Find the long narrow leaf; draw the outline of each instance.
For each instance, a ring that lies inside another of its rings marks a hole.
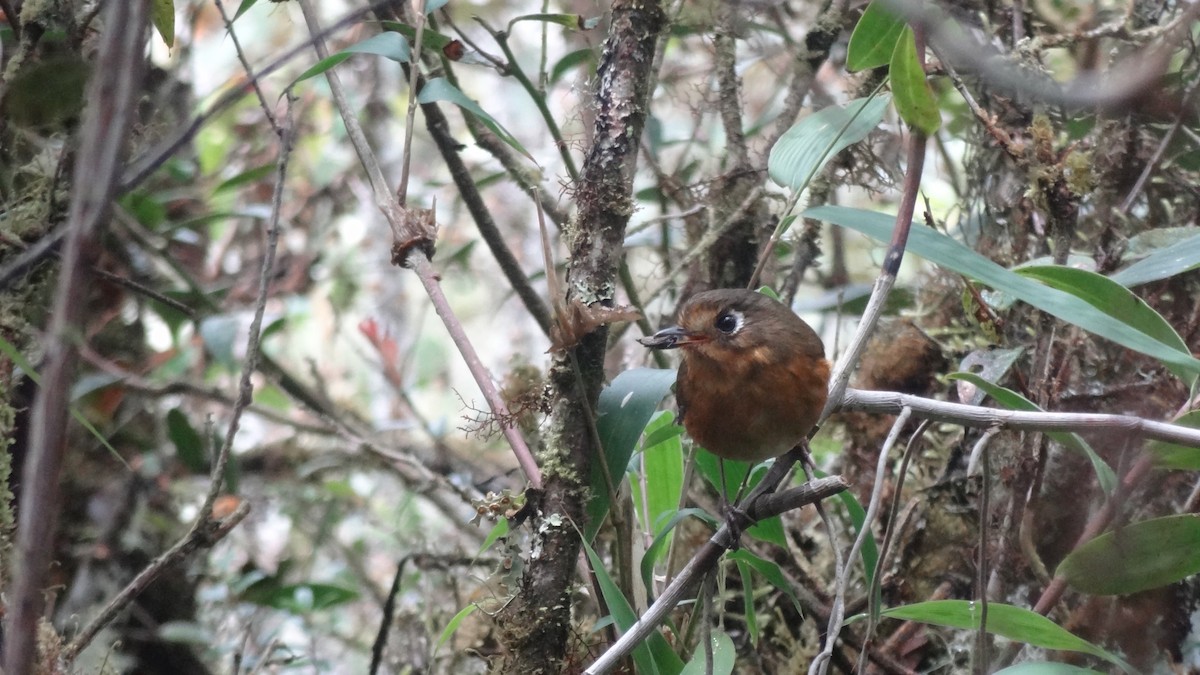
[[[1191,378],[1200,375],[1200,361],[1188,354],[1165,344],[1140,329],[1109,316],[1082,299],[1024,277],[1000,266],[952,238],[919,224],[913,223],[907,247],[911,252],[947,269],[977,280],[1065,321],[1131,349],[1148,355],[1186,371]],[[804,217],[822,220],[855,230],[882,242],[890,240],[894,218],[885,214],[844,207],[822,206],[805,211]]]
[[[881,121],[890,98],[884,95],[854,100],[845,107],[829,106],[806,117],[787,131],[771,149],[768,161],[768,169],[771,179],[782,187],[797,190],[806,185],[817,172],[841,150],[864,139]]]
[[[501,125],[477,103],[468,97],[460,90],[444,78],[435,78],[425,83],[418,97],[420,103],[429,103],[437,101],[444,101],[452,103],[469,112],[507,144],[532,161],[533,158],[520,142]]]
[[[1096,595],[1123,595],[1165,586],[1200,572],[1200,514],[1183,514],[1153,519],[1125,526],[1097,537],[1077,548],[1060,563],[1055,574],[1064,577],[1072,587],[1083,592]]]
[[[1094,655],[1116,665],[1129,673],[1136,672],[1131,666],[1115,655],[1071,633],[1044,616],[1023,608],[1005,604],[992,602],[988,603],[986,631],[1016,641],[1048,649],[1079,652]],[[962,600],[930,601],[888,609],[882,612],[885,617],[908,620],[960,629],[977,630],[980,626],[982,613],[978,602]]]

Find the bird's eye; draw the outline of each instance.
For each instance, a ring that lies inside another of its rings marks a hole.
[[[731,310],[719,314],[713,325],[720,331],[728,335],[732,335],[738,331],[741,327],[743,322],[743,317],[741,313],[736,311]]]

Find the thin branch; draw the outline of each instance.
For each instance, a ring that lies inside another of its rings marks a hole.
[[[1183,95],[1180,105],[1180,110],[1174,123],[1163,136],[1160,143],[1146,165],[1133,186],[1117,210],[1121,214],[1128,214],[1135,200],[1144,187],[1154,169],[1162,158],[1174,136],[1182,126],[1185,118],[1191,118],[1191,104],[1196,93],[1200,88],[1200,77],[1195,77]]]
[[[147,22],[147,2],[108,2],[94,73],[87,86],[85,116],[78,140],[62,265],[47,333],[45,367],[31,417],[27,460],[23,474],[14,583],[9,590],[4,639],[4,670],[15,675],[33,672],[37,653],[37,625],[44,609],[44,585],[52,561],[57,523],[62,466],[70,427],[69,397],[78,357],[78,343],[84,334],[89,269],[98,252],[97,231],[108,216],[142,78]]]
[[[210,547],[228,535],[251,511],[250,502],[242,501],[230,515],[220,520],[197,521],[191,531],[168,550],[149,564],[113,598],[61,652],[63,663],[71,664],[103,628],[113,621],[125,608],[155,581],[162,572],[182,562],[198,550]]]
[[[887,8],[913,25],[928,32],[929,40],[957,66],[975,71],[996,89],[1020,95],[1048,104],[1055,104],[1073,108],[1116,108],[1127,105],[1150,87],[1156,86],[1178,42],[1187,35],[1188,28],[1200,12],[1200,3],[1187,4],[1177,20],[1164,29],[1156,27],[1153,35],[1162,41],[1153,47],[1136,51],[1137,56],[1105,72],[1083,72],[1068,82],[1060,83],[1048,76],[1017,63],[991,45],[972,37],[964,27],[945,20],[948,15],[940,6],[920,0],[885,0]]]
[[[94,639],[97,634],[162,573],[200,548],[210,546],[223,537],[249,513],[249,502],[241,502],[231,516],[223,520],[214,519],[213,510],[221,491],[233,443],[239,429],[241,417],[251,403],[253,391],[252,375],[257,371],[263,320],[274,265],[276,246],[279,235],[279,222],[288,165],[295,139],[290,95],[282,126],[276,127],[280,140],[271,216],[268,223],[266,248],[260,271],[258,293],[242,366],[238,392],[223,442],[211,467],[209,490],[191,528],[171,549],[148,566],[116,596],[108,604],[72,641],[64,651],[64,658],[69,664]]]
[[[249,82],[271,127],[278,130],[280,125],[270,107],[260,86],[259,78],[254,77],[252,69],[234,29],[232,20],[226,11],[222,0],[213,0],[221,16],[238,58],[246,74],[250,78]]]
[[[897,415],[903,408],[911,408],[915,416],[940,422],[947,422],[969,427],[989,427],[997,425],[1012,429],[1044,431],[1065,431],[1084,432],[1117,431],[1141,438],[1166,441],[1200,449],[1200,430],[1164,422],[1150,420],[1130,415],[1090,413],[1027,412],[984,407],[941,401],[900,393],[847,389],[837,409],[844,411],[856,411]]]
[[[880,450],[876,470],[876,476],[867,510],[854,542],[846,556],[847,561],[855,559],[867,539],[872,533],[874,521],[882,500],[882,495],[887,466],[888,457],[900,434],[912,416],[912,409],[904,408],[896,419]],[[822,675],[827,672],[829,662],[843,625],[845,606],[845,596],[852,566],[848,564],[842,566],[836,581],[826,631],[824,647],[811,664],[808,673]]]
[[[987,675],[989,663],[988,652],[990,646],[987,629],[988,597],[987,587],[988,571],[988,539],[990,514],[991,472],[988,448],[991,441],[1000,430],[998,426],[987,430],[975,445],[971,453],[972,461],[978,456],[981,469],[982,479],[981,496],[979,506],[979,535],[977,567],[977,587],[980,622],[976,637],[974,660],[974,671],[979,675]]]
[[[441,290],[438,276],[429,260],[436,234],[431,213],[419,214],[401,205],[389,188],[360,123],[348,103],[339,77],[335,70],[328,70],[325,75],[352,144],[369,179],[376,205],[384,215],[393,233],[393,262],[414,270],[494,415],[500,420],[510,420],[511,416],[494,383]],[[515,425],[504,424],[502,430],[530,484],[537,488],[541,483],[541,474],[531,451]],[[324,59],[328,53],[323,41],[318,36],[322,34],[310,1],[301,0],[300,5],[319,57]]]
[[[912,130],[909,136],[906,172],[902,188],[901,201],[898,208],[891,243],[868,303],[855,334],[847,348],[838,359],[833,369],[830,382],[830,391],[826,406],[821,416],[823,421],[841,400],[851,375],[860,358],[884,308],[902,261],[917,199],[926,151],[926,136],[918,130]]]

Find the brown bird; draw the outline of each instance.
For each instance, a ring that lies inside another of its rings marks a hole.
[[[782,455],[807,438],[826,404],[830,370],[822,342],[814,330],[783,304],[763,294],[743,289],[723,289],[697,293],[680,308],[678,323],[638,342],[652,349],[682,348],[682,362],[677,373],[676,392],[681,422],[694,441],[720,458],[755,462]]]

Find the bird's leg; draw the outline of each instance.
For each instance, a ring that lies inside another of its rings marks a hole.
[[[727,481],[725,471],[725,458],[719,458],[719,464],[721,484],[721,510],[732,537],[733,545],[731,550],[737,550],[740,546],[741,535],[746,528],[753,524],[752,518],[739,506],[739,501],[747,485],[751,470],[747,469],[733,501],[729,500],[727,494]]]

